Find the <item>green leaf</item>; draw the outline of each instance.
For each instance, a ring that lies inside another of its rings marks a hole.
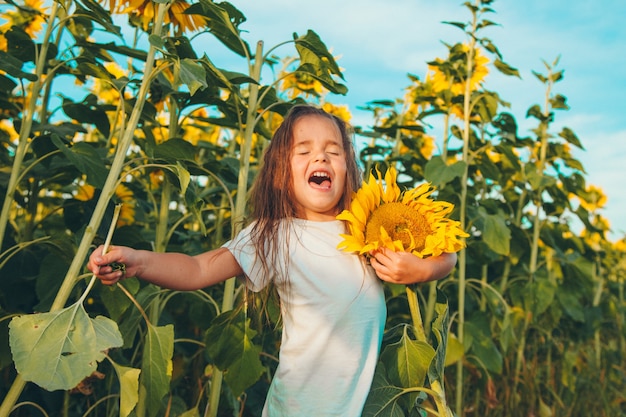
[[[535,104],[529,108],[527,112],[526,117],[533,117],[536,119],[540,121],[544,121],[548,119],[549,118],[545,116],[541,110],[541,108],[539,105]]]
[[[104,136],[108,136],[110,133],[110,122],[106,112],[101,105],[97,103],[97,97],[91,93],[81,103],[77,103],[67,98],[63,98],[62,107],[64,112],[71,118],[83,124],[92,124],[96,126]]]
[[[206,72],[203,65],[200,64],[194,60],[186,58],[180,61],[179,73],[180,79],[189,89],[191,96],[199,89],[208,87],[206,80]]]
[[[388,376],[393,383],[401,387],[407,388],[424,386],[425,380],[432,361],[435,355],[435,351],[432,346],[425,342],[415,340],[409,337],[406,325],[403,334],[400,340],[396,343],[388,345],[382,353],[380,359],[385,365],[388,372]]]
[[[197,14],[207,18],[207,24],[212,34],[223,44],[232,51],[243,57],[250,56],[249,46],[240,36],[239,31],[233,22],[238,23],[245,21],[245,17],[233,6],[227,3],[217,3],[207,0],[200,0],[200,2],[191,5],[185,12],[187,14]]]
[[[56,134],[52,134],[51,139],[54,144],[80,172],[86,174],[90,184],[97,188],[102,188],[106,180],[109,171],[96,151],[90,144],[83,142],[75,143],[70,149]]]
[[[83,75],[87,75],[96,78],[111,82],[113,78],[109,72],[103,67],[105,66],[99,65],[96,61],[95,63],[89,62],[80,62],[77,67],[77,70]]]
[[[199,417],[201,416],[200,412],[197,407],[186,411],[181,414],[178,415],[178,417]]]
[[[170,165],[166,167],[178,177],[180,189],[182,194],[185,194],[189,185],[191,181],[191,176],[188,170],[179,162],[177,162],[176,165]]]
[[[174,334],[173,325],[157,326],[148,323],[148,331],[146,336],[141,367],[142,371],[141,385],[146,389],[148,417],[155,417],[161,408],[161,400],[168,393],[172,374],[172,363]]]
[[[9,326],[10,345],[17,371],[26,381],[30,381],[49,391],[58,390],[69,390],[94,372],[108,349],[122,346],[123,340],[115,322],[103,316],[98,316],[94,319],[89,317],[80,302],[66,308],[54,312],[26,315],[13,318]]]
[[[294,33],[294,39],[296,43],[296,48],[299,54],[301,65],[297,68],[296,72],[305,72],[314,78],[330,91],[337,94],[346,94],[348,90],[346,86],[333,80],[333,74],[343,79],[343,75],[335,60],[317,34],[309,29],[306,35],[299,37]]]
[[[449,366],[458,362],[463,359],[465,352],[464,346],[455,335],[448,335],[448,339],[446,349],[445,366]]]
[[[565,287],[566,288],[560,288],[557,293],[557,297],[566,314],[572,318],[572,319],[581,323],[585,322],[585,311],[583,306],[577,296]]]
[[[111,285],[97,284],[97,288],[99,289],[99,296],[107,311],[110,318],[116,321],[120,319],[122,315],[132,304],[132,302],[126,294],[116,285]],[[139,280],[135,278],[124,279],[124,288],[134,296],[138,292],[140,284]]]
[[[506,223],[506,217],[502,214],[487,214],[485,210],[481,206],[479,212],[483,218],[484,222],[482,233],[483,241],[495,252],[502,255],[508,255],[510,250],[510,245],[511,233]]]
[[[480,98],[476,101],[475,110],[481,117],[482,122],[486,123],[490,122],[497,116],[498,106],[498,97],[496,94],[480,93]]]
[[[436,342],[432,344],[435,349],[435,354],[428,371],[428,376],[431,383],[437,379],[443,387],[444,383],[444,372],[446,361],[449,323],[448,306],[447,298],[443,292],[437,289],[437,300],[435,306],[435,317],[431,326],[431,332]]]
[[[461,22],[451,21],[443,21],[442,23],[454,26],[464,31],[466,27],[466,24]]]
[[[156,48],[160,50],[164,50],[165,49],[166,41],[163,37],[152,34],[148,36],[148,39],[150,44]]]
[[[575,133],[574,132],[574,131],[567,127],[564,127],[558,135],[562,138],[564,139],[571,144],[579,148],[580,149],[584,149],[579,139]]]
[[[424,175],[426,180],[430,182],[435,186],[439,188],[455,179],[462,176],[465,170],[466,164],[464,161],[458,161],[451,165],[447,165],[440,156],[436,156],[428,161],[425,167]]]
[[[145,51],[137,49],[122,45],[118,45],[113,42],[105,43],[88,42],[85,40],[77,40],[76,46],[88,49],[101,49],[123,55],[140,60],[141,61],[145,61],[147,57],[147,53]]]
[[[232,85],[229,79],[223,71],[215,66],[209,58],[205,54],[199,61],[206,67],[207,75],[210,79],[209,81],[213,84],[228,89],[232,89]]]
[[[23,62],[9,54],[5,52],[0,50],[0,69],[10,75],[16,78],[23,78],[29,81],[33,82],[37,81],[37,77],[35,74],[29,73],[22,71]]]
[[[111,362],[119,379],[120,389],[120,394],[119,417],[126,417],[133,411],[139,400],[139,378],[141,371],[140,369],[122,366],[112,361]]]
[[[180,161],[195,161],[195,149],[192,144],[182,139],[172,138],[156,146],[154,153],[154,158],[163,159],[174,164],[178,163]]]
[[[370,391],[365,404],[362,416],[391,417],[405,417],[405,414],[398,402],[404,392],[403,389],[392,385],[387,378],[385,368],[383,364],[379,363],[376,370]]]
[[[524,166],[524,172],[529,184],[534,191],[541,190],[545,189],[545,188],[556,184],[556,179],[553,177],[544,174],[538,170],[535,164],[530,163]]]
[[[489,328],[489,320],[484,314],[478,314],[465,322],[465,327],[466,343],[471,344],[470,353],[467,358],[475,357],[480,365],[490,371],[498,374],[502,372],[503,359],[501,354],[494,343],[494,337]]]
[[[236,397],[247,388],[256,382],[265,370],[260,360],[261,347],[253,344],[252,339],[257,333],[249,327],[250,320],[241,312],[236,313],[226,312],[215,318],[206,333],[205,339],[206,343],[206,350],[218,368],[224,372],[224,378]]]
[[[519,71],[515,68],[511,66],[503,61],[499,59],[494,60],[494,65],[498,71],[499,71],[505,75],[511,76],[515,76],[519,78],[521,78]]]
[[[533,75],[537,78],[543,83],[547,83],[548,79],[548,78],[541,74],[535,71],[531,71]]]
[[[343,79],[343,75],[333,56],[328,50],[326,46],[319,36],[313,30],[308,30],[306,35],[300,37],[294,36],[296,47],[300,55],[301,63],[304,64],[310,63],[317,68],[328,68],[332,74],[335,74]]]
[[[569,105],[567,105],[567,101],[566,97],[560,94],[558,94],[550,98],[550,103],[553,109],[560,109],[569,110]]]
[[[533,317],[537,317],[548,309],[548,308],[554,300],[557,288],[556,284],[548,279],[536,277],[533,281],[529,281],[524,288],[522,292],[525,310],[532,312]]]

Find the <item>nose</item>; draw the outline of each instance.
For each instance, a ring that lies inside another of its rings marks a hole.
[[[316,162],[326,162],[328,159],[325,151],[324,150],[320,150],[315,153],[314,160]]]

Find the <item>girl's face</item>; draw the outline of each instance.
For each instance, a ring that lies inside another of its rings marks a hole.
[[[300,218],[317,221],[333,221],[338,213],[338,205],[344,193],[347,171],[345,151],[342,145],[341,133],[333,121],[325,117],[317,115],[308,115],[297,120],[293,127],[293,145],[291,157],[292,184],[297,204],[299,208],[297,215]]]

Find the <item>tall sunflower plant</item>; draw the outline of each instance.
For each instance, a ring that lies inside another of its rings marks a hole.
[[[371,172],[367,182],[354,194],[350,208],[340,213],[336,219],[347,221],[348,233],[340,235],[343,239],[337,247],[343,251],[357,253],[369,259],[371,253],[381,249],[408,252],[422,258],[457,252],[465,247],[465,238],[470,237],[461,227],[459,222],[450,218],[455,205],[444,201],[437,201],[432,197],[437,188],[427,182],[402,192],[397,182],[398,171],[393,167],[389,167],[384,175],[375,167],[376,177]],[[380,404],[393,404],[401,406],[401,399],[406,393],[411,399],[407,404],[416,404],[419,408],[418,393],[426,393],[432,397],[439,416],[452,416],[451,411],[447,405],[443,386],[443,375],[446,362],[447,347],[448,315],[447,301],[440,291],[437,295],[437,314],[432,324],[432,346],[427,340],[414,286],[409,285],[405,288],[411,314],[412,325],[417,341],[409,337],[405,326],[399,341],[386,346],[382,353],[376,377],[365,408],[377,414]],[[385,369],[394,369],[398,367],[406,369],[407,373],[386,373]],[[399,388],[402,395],[389,396],[390,392],[397,393]],[[409,358],[404,354],[410,351]]]

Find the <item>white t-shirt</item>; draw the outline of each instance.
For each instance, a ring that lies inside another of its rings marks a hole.
[[[278,230],[280,246],[277,261],[269,267],[276,268],[280,278],[286,269],[289,281],[286,285],[279,277],[276,282],[281,301],[283,325],[279,364],[271,384],[263,411],[263,417],[324,417],[328,416],[355,417],[360,416],[371,385],[381,343],[386,317],[386,308],[382,284],[370,266],[360,256],[339,251],[336,247],[341,240],[340,233],[345,233],[343,221],[317,222],[300,219],[289,219],[282,222]],[[233,253],[246,275],[248,288],[258,292],[268,281],[259,262],[255,261],[255,251],[249,237],[250,225],[224,246]],[[288,258],[288,266],[283,265]]]

